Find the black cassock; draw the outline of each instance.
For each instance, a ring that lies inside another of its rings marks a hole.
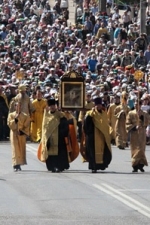
[[[3,97],[1,95],[0,98],[0,140],[4,140],[2,139],[9,137],[9,132],[10,132],[8,127],[7,125],[8,109],[7,105]]]
[[[96,164],[95,157],[95,140],[94,129],[95,129],[93,121],[91,116],[87,115],[84,120],[84,124],[83,127],[85,135],[86,149],[86,154],[89,164],[89,169],[94,170],[105,170],[107,168],[111,161],[112,157],[112,155],[105,141],[104,145],[103,163],[99,164]]]
[[[48,170],[51,171],[55,171],[56,168],[60,170],[61,171],[66,170],[64,169],[69,169],[69,165],[68,154],[66,145],[65,141],[65,137],[68,137],[69,131],[69,127],[67,119],[64,117],[60,119],[60,123],[58,127],[58,155],[54,156],[49,155],[46,161],[46,165]],[[50,144],[48,139],[47,146],[48,150],[49,148],[48,144],[49,145]]]

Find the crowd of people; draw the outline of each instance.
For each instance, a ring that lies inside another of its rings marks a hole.
[[[135,135],[147,136],[146,140],[148,145],[150,142],[150,130],[148,117],[150,108],[150,93],[149,95],[150,81],[149,77],[150,71],[150,52],[149,35],[145,33],[140,33],[139,12],[139,5],[134,5],[134,14],[128,9],[121,14],[116,4],[112,8],[111,1],[107,2],[106,12],[99,12],[97,0],[90,0],[78,1],[76,8],[76,20],[74,24],[70,24],[69,19],[69,9],[59,0],[55,2],[52,8],[49,1],[41,0],[36,1],[32,0],[1,0],[0,23],[0,141],[7,140],[10,136],[13,146],[15,141],[13,135],[9,135],[10,130],[17,129],[19,125],[18,120],[21,111],[24,123],[28,126],[28,118],[26,115],[30,116],[29,133],[22,129],[16,134],[21,136],[17,144],[19,150],[20,142],[26,144],[22,136],[26,135],[30,135],[30,140],[34,142],[41,142],[42,139],[46,141],[45,147],[42,151],[47,162],[47,169],[52,162],[46,156],[45,149],[51,148],[43,136],[42,129],[43,115],[49,101],[51,107],[50,99],[54,99],[57,106],[51,111],[59,110],[59,85],[61,77],[66,73],[70,71],[75,71],[82,75],[85,79],[86,93],[86,109],[91,111],[94,106],[92,100],[99,98],[100,107],[96,105],[96,111],[92,112],[85,116],[85,112],[73,111],[71,117],[76,119],[78,130],[77,138],[83,148],[82,154],[84,159],[88,157],[89,167],[94,173],[98,169],[106,169],[111,160],[111,148],[109,142],[116,145],[120,149],[124,149],[128,146],[129,140],[132,142],[131,151],[132,149],[133,169],[134,173],[139,169],[143,172],[143,168],[147,163],[144,151],[145,147],[140,145],[136,146],[133,144]],[[97,125],[89,119],[92,118],[95,122],[99,117],[98,111],[107,112],[107,116],[111,129],[109,141],[104,139],[108,139],[108,129],[101,131],[99,142],[103,142],[101,149],[101,153],[97,152],[97,161],[100,166],[97,166],[94,158],[95,152],[89,153],[92,150],[97,148],[94,143],[94,138],[98,135],[100,128],[97,126],[98,132],[94,134],[93,127]],[[13,164],[15,171],[20,170],[20,165],[26,164],[25,153],[21,162],[16,162],[17,155],[13,154]],[[54,171],[63,170],[70,167],[66,164],[58,169],[58,165],[49,169]],[[85,156],[84,146],[83,142],[89,143],[88,154]],[[134,127],[134,135],[128,136],[127,132],[131,131]],[[146,24],[149,25],[149,12],[147,12]],[[139,80],[135,76],[136,72],[142,74]],[[58,154],[58,149],[53,149],[53,155]],[[92,133],[93,136],[88,139],[85,138]],[[60,113],[56,118],[64,117]],[[103,154],[105,148],[108,154]],[[49,124],[52,119],[48,119]],[[65,125],[65,120],[61,122]],[[49,118],[49,113],[48,116],[43,118]]]

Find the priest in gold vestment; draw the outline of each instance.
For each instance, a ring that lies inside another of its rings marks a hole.
[[[144,172],[143,166],[148,166],[148,163],[145,155],[146,139],[146,128],[150,121],[149,120],[149,116],[147,112],[141,110],[141,106],[142,102],[140,101],[136,101],[135,104],[135,109],[129,112],[127,116],[126,123],[126,128],[127,132],[130,132],[130,140],[131,154],[133,171],[131,172],[138,172],[139,169],[142,172]]]
[[[49,107],[44,113],[42,128],[42,137],[40,145],[41,145],[41,153],[40,160],[46,162],[47,169],[50,171],[55,172],[61,172],[66,169],[69,169],[69,163],[68,156],[67,147],[65,139],[69,134],[69,129],[68,122],[63,112],[58,111],[56,108],[56,103],[55,99],[49,99],[48,101],[48,105]]]
[[[115,144],[115,131],[116,119],[117,121],[115,114],[115,110],[118,105],[120,105],[120,96],[116,94],[114,97],[114,103],[111,103],[109,107],[107,112],[109,123],[110,127],[111,125],[112,130],[112,134],[113,144]]]
[[[45,109],[47,105],[47,101],[46,100],[42,98],[42,94],[40,90],[37,90],[36,93],[36,98],[32,103],[33,106],[35,110],[32,114],[31,112],[31,124],[30,135],[31,141],[35,142],[39,142],[41,140],[42,130],[42,125],[44,110]]]
[[[86,142],[85,140],[86,150],[86,154],[89,164],[89,169],[94,173],[98,172],[96,171],[99,170],[105,170],[108,166],[110,164],[112,157],[111,146],[111,142],[110,131],[108,121],[107,112],[103,110],[102,101],[103,100],[99,97],[98,97],[94,99],[95,105],[94,109],[91,110],[87,112],[84,121],[83,129],[84,129],[85,136]]]
[[[9,112],[14,112],[15,110],[15,104],[16,102],[20,102],[22,103],[21,106],[21,112],[23,112],[27,114],[30,114],[34,112],[35,110],[33,106],[29,96],[27,95],[26,90],[26,85],[22,84],[20,84],[18,88],[19,93],[11,100],[9,108]]]
[[[124,149],[127,147],[127,139],[128,139],[125,125],[126,123],[126,117],[128,113],[130,110],[130,109],[127,104],[127,99],[128,97],[126,92],[124,92],[126,91],[122,92],[121,100],[121,104],[116,107],[114,111],[114,113],[116,118],[115,131],[114,129],[115,133],[115,139],[116,145],[118,148],[123,150]]]
[[[21,167],[19,166],[27,164],[26,159],[26,136],[29,136],[30,116],[26,114],[23,112],[21,112],[21,103],[17,103],[17,102],[15,103],[16,111],[9,113],[7,123],[10,129],[10,140],[12,148],[12,162],[14,170],[15,171],[21,170]]]

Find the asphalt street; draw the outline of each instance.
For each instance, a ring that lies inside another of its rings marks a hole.
[[[9,142],[0,142],[0,153],[1,158],[0,169],[0,225],[45,225],[120,225],[150,225],[150,167],[145,167],[145,173],[139,172],[135,174],[132,173],[130,154],[130,149],[122,150],[112,147],[113,157],[112,161],[106,171],[100,171],[96,174],[92,174],[88,169],[88,163],[82,163],[82,159],[80,155],[75,161],[70,164],[70,169],[62,173],[52,173],[47,171],[45,164],[39,161],[36,156],[38,144],[27,142],[27,165],[22,167],[22,171],[18,172],[13,172],[11,161],[11,147]],[[150,148],[148,145],[146,151],[147,158],[150,165]]]

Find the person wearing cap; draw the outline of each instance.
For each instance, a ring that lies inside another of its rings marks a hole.
[[[110,163],[112,158],[111,145],[111,141],[108,121],[107,112],[103,110],[103,107],[102,98],[98,97],[94,99],[94,101],[95,105],[93,109],[87,112],[84,121],[83,129],[86,136],[85,146],[86,150],[86,156],[88,160],[89,164],[89,169],[93,171],[91,172],[96,174],[97,170],[105,170],[108,166]]]
[[[136,43],[138,46],[138,50],[142,50],[144,52],[146,49],[147,44],[144,33],[141,33],[139,37],[135,40],[134,45]]]
[[[57,110],[56,106],[56,102],[54,98],[52,98],[47,101],[48,107],[45,109],[44,114],[42,128],[42,136],[40,144],[38,150],[38,159],[41,161],[46,162],[46,166],[48,170],[48,171],[57,172],[61,172],[65,170],[65,169],[69,169],[69,164],[67,148],[66,140],[68,137],[69,133],[69,129],[68,122],[63,112]]]
[[[32,103],[33,106],[35,110],[32,114],[31,112],[31,122],[30,137],[31,141],[35,142],[39,142],[41,140],[42,130],[42,125],[44,110],[45,109],[47,105],[47,101],[46,100],[42,98],[42,95],[41,90],[37,90],[36,93],[36,98]]]
[[[116,94],[114,97],[114,102],[110,104],[110,105],[107,112],[109,123],[109,124],[111,127],[113,131],[112,136],[112,144],[115,144],[115,130],[116,118],[114,113],[115,109],[119,104],[120,106],[120,96]]]
[[[119,105],[115,108],[114,112],[116,119],[115,130],[114,128],[115,134],[115,139],[116,145],[118,148],[123,150],[128,146],[127,141],[127,134],[125,126],[126,121],[126,117],[130,110],[129,105],[128,107],[127,102],[128,96],[126,91],[123,91],[121,95],[121,101],[120,105]]]
[[[19,93],[14,97],[10,103],[9,112],[13,112],[15,108],[14,106],[16,102],[22,102],[21,107],[21,111],[29,115],[30,114],[34,112],[35,110],[33,106],[29,96],[28,96],[26,92],[26,87],[27,89],[26,85],[22,84],[21,83],[18,87],[18,89]]]
[[[133,172],[138,172],[139,169],[142,172],[144,172],[144,166],[148,166],[148,163],[145,154],[146,138],[146,134],[145,130],[149,123],[149,114],[141,109],[142,101],[141,102],[138,98],[135,102],[135,109],[129,112],[126,119],[126,129],[129,134],[130,131],[130,142],[131,152]]]
[[[16,102],[15,105],[15,111],[10,113],[9,112],[7,123],[10,129],[10,140],[12,148],[12,163],[14,171],[21,171],[21,165],[25,165],[27,164],[26,157],[26,137],[29,136],[30,119],[29,115],[28,115],[21,110],[22,107],[20,106],[24,103],[20,102]]]
[[[144,55],[144,54],[143,50],[139,50],[139,55],[135,58],[134,65],[135,69],[140,69],[140,67],[146,68],[146,67],[148,63],[147,59]]]

